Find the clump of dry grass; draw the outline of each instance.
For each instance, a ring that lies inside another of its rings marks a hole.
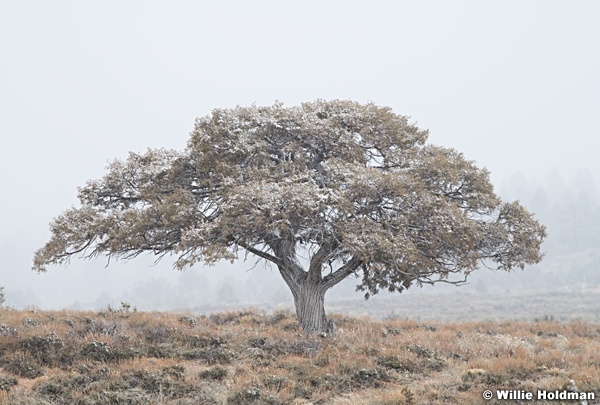
[[[483,389],[507,388],[534,391],[538,389],[556,390],[573,380],[580,391],[593,391],[600,398],[600,325],[579,322],[564,324],[548,321],[532,322],[429,324],[405,320],[375,321],[371,319],[334,316],[339,331],[334,339],[303,335],[297,327],[295,319],[288,313],[261,314],[250,309],[205,316],[183,314],[113,310],[100,312],[48,311],[35,312],[4,310],[0,311],[0,403],[5,404],[158,404],[291,404],[407,404],[480,403]]]

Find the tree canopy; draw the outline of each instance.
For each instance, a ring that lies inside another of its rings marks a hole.
[[[461,283],[470,272],[482,265],[506,271],[541,261],[540,247],[546,231],[519,202],[502,202],[494,193],[487,169],[481,169],[454,149],[426,144],[428,133],[388,108],[352,101],[317,101],[289,108],[279,103],[268,107],[253,106],[214,110],[209,116],[197,119],[185,151],[151,149],[142,154],[130,153],[126,160],[111,162],[104,177],[87,183],[78,193],[81,206],[67,210],[51,222],[51,239],[35,254],[33,269],[45,272],[47,265],[66,263],[72,256],[130,258],[145,252],[176,256],[176,266],[181,269],[198,263],[211,264],[222,259],[234,261],[244,252],[274,264],[293,293],[299,318],[306,331],[325,330],[327,324],[322,309],[315,317],[321,320],[303,323],[300,309],[309,289],[320,295],[353,273],[360,278],[357,288],[367,297],[383,289],[400,292],[413,284],[444,282]]]

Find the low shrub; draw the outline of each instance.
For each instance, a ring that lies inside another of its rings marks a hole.
[[[44,374],[41,368],[37,362],[26,355],[18,353],[14,355],[15,356],[4,365],[4,369],[9,372],[18,376],[30,379],[34,379],[43,375]]]
[[[0,379],[0,391],[4,391],[6,392],[10,391],[12,387],[17,385],[19,381],[15,378],[11,376],[1,376]]]
[[[225,368],[218,366],[211,368],[203,371],[199,373],[199,378],[202,379],[220,381],[224,379],[228,375],[228,371]]]

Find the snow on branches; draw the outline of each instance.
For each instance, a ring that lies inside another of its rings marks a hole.
[[[319,100],[289,108],[279,103],[269,107],[253,106],[214,110],[211,115],[197,119],[187,146],[182,152],[155,149],[142,154],[130,154],[127,160],[111,162],[103,179],[91,181],[79,190],[80,207],[68,210],[53,221],[51,240],[34,255],[34,270],[45,271],[47,265],[65,263],[73,256],[92,257],[98,255],[131,258],[145,251],[160,255],[173,254],[178,258],[176,265],[181,268],[200,262],[209,264],[221,259],[236,260],[239,249],[275,264],[297,298],[307,282],[326,290],[353,273],[363,277],[358,287],[371,295],[382,289],[403,290],[413,284],[464,281],[464,276],[482,264],[506,270],[540,261],[545,229],[519,203],[503,203],[494,193],[487,173],[454,149],[426,144],[428,133],[386,107],[352,102]],[[299,260],[300,251],[309,256],[306,262]]]

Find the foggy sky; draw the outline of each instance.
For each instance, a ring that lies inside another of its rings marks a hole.
[[[430,130],[430,142],[453,147],[490,170],[496,186],[515,174],[540,178],[554,172],[569,176],[584,168],[598,180],[600,135],[600,46],[600,1],[415,1],[191,2],[153,2],[5,1],[0,3],[0,176],[2,195],[0,199],[0,284],[9,289],[30,290],[42,300],[41,305],[58,307],[77,300],[92,299],[115,284],[133,286],[145,277],[176,277],[167,266],[150,267],[151,258],[102,268],[106,261],[75,261],[67,268],[54,268],[40,276],[30,271],[33,253],[49,239],[48,222],[76,203],[77,187],[102,175],[107,162],[150,147],[184,148],[196,117],[207,115],[214,108],[253,104],[270,105],[278,99],[288,106],[316,99],[349,99],[389,106]]]

